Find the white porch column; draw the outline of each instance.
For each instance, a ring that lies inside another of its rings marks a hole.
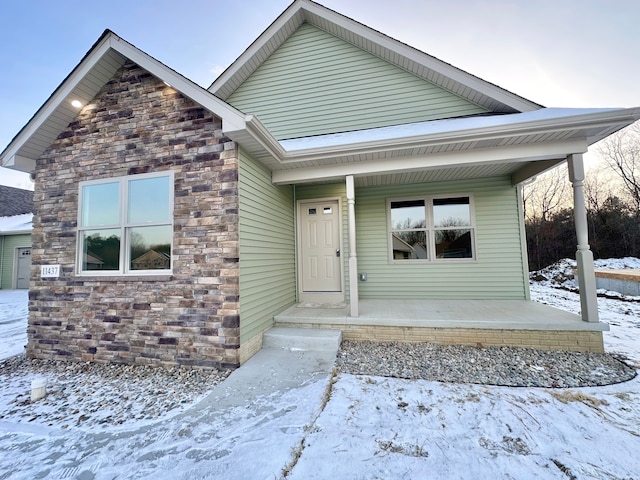
[[[588,241],[588,230],[584,191],[584,167],[582,154],[573,154],[568,156],[569,177],[573,187],[575,227],[578,241],[576,257],[580,296],[582,320],[588,322],[598,322],[599,320],[593,257]]]
[[[348,261],[349,277],[350,309],[350,317],[359,317],[358,306],[358,273],[356,247],[355,201],[355,195],[354,178],[352,174],[346,177],[346,192],[348,207],[348,227],[349,249],[349,263]]]

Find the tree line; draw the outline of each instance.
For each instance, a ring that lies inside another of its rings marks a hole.
[[[609,137],[598,144],[595,149],[602,160],[601,164],[587,173],[584,186],[589,230],[589,243],[595,258],[620,258],[628,256],[640,257],[640,122]],[[535,182],[523,188],[525,222],[530,270],[538,270],[563,258],[574,258],[577,247],[572,201],[572,188],[569,182],[566,166],[555,169],[543,175]]]

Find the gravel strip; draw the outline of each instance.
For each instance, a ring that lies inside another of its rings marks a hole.
[[[94,429],[117,426],[125,428],[141,422],[146,423],[157,420],[166,415],[180,412],[201,398],[229,375],[230,371],[202,370],[179,368],[170,369],[129,365],[27,360],[23,354],[0,362],[0,421],[40,424],[62,428]],[[613,355],[556,351],[547,351],[510,347],[483,347],[442,345],[423,343],[385,343],[344,341],[338,354],[337,365],[341,373],[461,383],[558,388],[608,385],[629,380],[636,376],[635,370]],[[47,380],[47,394],[45,398],[32,403],[30,399],[31,380],[44,376]]]
[[[135,423],[153,421],[169,413],[178,413],[199,399],[229,375],[230,371],[202,370],[181,368],[167,369],[156,367],[39,360],[27,360],[23,354],[0,362],[0,381],[3,387],[0,392],[0,420],[22,423],[30,422],[63,428],[77,427],[86,428],[97,428],[111,426],[125,426]],[[44,376],[47,380],[46,397],[33,403],[30,399],[32,379]]]
[[[379,343],[364,341],[344,341],[338,355],[338,367],[340,372],[359,375],[374,375],[410,379],[421,379],[433,381],[511,386],[560,388],[569,387],[602,386],[626,381],[636,377],[636,370],[611,354],[602,354],[560,351],[548,351],[511,347],[482,347],[420,343],[399,343],[391,342]]]

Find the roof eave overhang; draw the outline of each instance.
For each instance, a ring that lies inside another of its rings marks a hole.
[[[209,88],[210,92],[225,100],[274,52],[281,46],[292,33],[304,23],[308,23],[326,31],[426,80],[466,98],[495,112],[509,113],[530,111],[542,108],[542,106],[468,73],[343,15],[309,0],[296,0],[240,55],[236,61],[215,80]]]
[[[360,176],[383,175],[430,170],[446,169],[504,163],[520,163],[523,167],[534,162],[542,162],[553,161],[554,165],[563,162],[569,154],[583,153],[587,151],[586,141],[580,139],[540,144],[526,144],[487,148],[460,150],[450,152],[397,158],[387,158],[332,165],[311,166],[273,171],[271,180],[276,184],[299,184],[331,181],[341,179],[348,175]],[[534,170],[525,178],[513,179],[513,183],[520,183],[530,177],[538,175],[540,171]],[[545,166],[545,170],[551,167]]]
[[[22,235],[27,234],[31,234],[32,232],[32,228],[30,229],[15,230],[6,231],[0,230],[0,236]]]
[[[113,64],[114,56],[108,58],[110,53],[115,52],[121,56],[122,65],[127,58],[184,95],[221,118],[223,122],[223,130],[237,130],[245,128],[244,114],[157,60],[137,48],[110,31],[106,31],[82,60],[17,135],[0,155],[0,165],[25,172],[33,171],[38,157],[55,139],[60,132],[51,128],[50,121],[54,113],[71,122],[78,112],[68,106],[71,99],[79,99],[85,104],[91,101],[103,85],[95,85],[91,90],[82,82],[92,70],[106,69],[109,63],[110,71],[115,72]]]
[[[567,155],[586,152],[589,146],[616,131],[640,119],[640,107],[630,109],[610,110],[567,117],[539,120],[512,124],[406,137],[288,151],[273,137],[265,126],[254,116],[245,116],[246,128],[241,131],[224,132],[257,157],[269,156],[275,160],[272,176],[274,183],[300,183],[336,179],[349,174],[368,174],[427,168],[449,168],[454,165],[506,162],[547,162],[523,170],[514,175],[514,183],[519,183],[564,160]],[[417,148],[439,146],[453,145],[455,152],[417,156],[408,155],[402,161],[376,160],[383,153],[401,154]],[[534,137],[557,132],[566,132],[565,140],[528,143],[511,144],[507,141],[516,137]],[[479,143],[488,140],[505,140],[504,146],[492,148],[460,148],[465,144]],[[358,161],[347,160],[358,157]]]

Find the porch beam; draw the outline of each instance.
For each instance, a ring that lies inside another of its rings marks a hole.
[[[346,192],[348,208],[348,227],[349,249],[349,259],[348,263],[349,275],[350,311],[350,317],[359,317],[359,301],[358,274],[356,244],[355,193],[354,175],[346,175]]]
[[[584,166],[582,154],[572,154],[567,157],[569,172],[569,176],[573,189],[575,226],[578,243],[576,257],[582,320],[586,322],[599,322],[596,288],[596,284],[593,260],[593,254],[588,243],[588,230],[584,191]]]
[[[565,157],[560,159],[544,160],[530,163],[520,168],[511,175],[511,181],[514,186],[527,181],[557,166],[565,161]]]
[[[541,161],[551,159],[563,158],[572,153],[587,151],[586,143],[582,140],[568,140],[561,142],[553,142],[546,144],[526,144],[501,147],[417,156],[412,157],[386,158],[381,160],[352,163],[346,163],[272,171],[272,183],[279,184],[306,183],[321,180],[331,180],[343,178],[347,175],[368,175],[448,168],[495,163]]]

